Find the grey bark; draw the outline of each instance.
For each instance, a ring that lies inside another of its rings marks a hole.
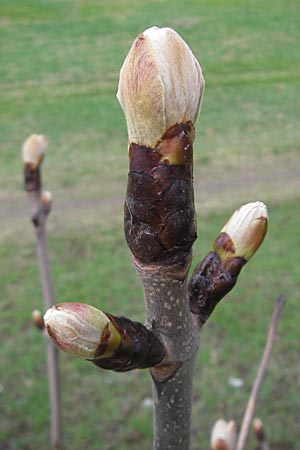
[[[150,370],[152,377],[154,405],[154,450],[190,450],[190,437],[192,398],[194,366],[198,347],[198,323],[190,312],[187,291],[187,275],[190,264],[190,259],[183,264],[171,267],[143,266],[134,259],[134,264],[139,274],[144,290],[146,305],[146,324],[161,340],[164,344],[167,354],[163,362]]]

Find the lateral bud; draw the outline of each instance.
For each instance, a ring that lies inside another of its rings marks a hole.
[[[36,309],[32,311],[32,318],[34,323],[39,330],[43,331],[45,327],[45,322],[44,324],[43,316],[42,316],[40,311]]]
[[[216,250],[223,262],[233,257],[239,257],[248,262],[249,260],[255,253],[262,243],[267,232],[268,220],[268,215],[266,206],[262,202],[259,201],[246,204],[237,209],[229,220],[222,229],[219,235],[213,245],[212,250]]]
[[[163,346],[157,337],[143,325],[123,317],[117,317],[99,310],[90,305],[69,302],[55,305],[46,312],[44,319],[47,331],[50,337],[59,348],[70,355],[88,360],[102,368],[121,372],[139,368],[151,367],[161,361],[164,356]]]
[[[52,204],[53,200],[52,199],[52,195],[50,191],[43,191],[40,198],[44,214],[47,216],[50,214],[52,208]]]
[[[227,422],[223,419],[219,419],[214,425],[211,435],[211,450],[234,450],[236,445],[237,435],[236,425],[234,421]]]
[[[41,185],[40,176],[40,172],[39,168],[44,158],[45,154],[48,144],[46,139],[44,135],[32,134],[24,141],[22,148],[22,159],[24,166],[24,171],[25,189],[30,192],[31,191],[39,191]]]
[[[223,228],[214,242],[211,251],[196,267],[192,275],[189,285],[189,298],[191,311],[198,316],[200,325],[204,324],[218,303],[235,285],[239,274],[242,268],[254,254],[263,241],[267,230],[267,208],[262,202],[255,202],[244,205],[236,211]]]
[[[253,427],[253,431],[255,435],[258,442],[263,443],[265,440],[265,434],[263,424],[261,420],[262,419],[256,418],[253,421],[252,425]]]

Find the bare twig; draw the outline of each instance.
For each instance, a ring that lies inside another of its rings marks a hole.
[[[50,308],[55,302],[54,292],[51,277],[46,236],[46,221],[51,208],[51,193],[41,193],[41,174],[40,165],[43,160],[47,146],[46,136],[33,134],[26,139],[23,145],[22,152],[22,156],[24,167],[24,182],[30,205],[31,220],[34,228],[35,235],[37,256],[43,296],[46,309]],[[62,450],[62,443],[61,408],[58,357],[58,350],[47,337],[46,342],[47,366],[51,423],[51,440],[53,450]],[[43,324],[41,321],[38,327],[43,331]]]
[[[52,446],[54,450],[62,450],[62,428],[61,405],[59,369],[58,350],[47,336],[46,343],[47,366],[49,389],[50,410],[51,420],[51,434]],[[37,255],[45,307],[48,308],[55,304],[55,299],[50,270],[46,238],[46,228],[45,230],[46,221],[43,213],[39,214],[40,219],[39,224],[34,226],[35,232]]]
[[[259,390],[266,372],[267,367],[272,348],[276,330],[280,315],[284,304],[287,299],[282,295],[280,295],[274,308],[268,332],[267,339],[264,351],[256,378],[254,383],[252,389],[245,412],[242,423],[237,445],[236,450],[244,450],[249,431],[250,425],[254,412],[256,402]]]

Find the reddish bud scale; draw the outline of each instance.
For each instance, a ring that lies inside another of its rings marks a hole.
[[[25,190],[28,192],[39,192],[41,188],[41,178],[39,166],[35,168],[31,163],[26,163],[24,166],[24,180]]]
[[[32,317],[35,324],[38,329],[42,331],[45,327],[45,324],[42,316],[39,310],[34,310],[32,313]]]
[[[193,192],[192,165],[192,144],[194,136],[193,125],[189,122],[185,124],[176,125],[166,132],[157,146],[153,149],[135,144],[131,144],[129,150],[130,164],[126,199],[125,204],[125,235],[128,245],[136,259],[143,263],[154,263],[173,264],[184,260],[189,253],[196,237],[196,227]]]
[[[211,251],[196,267],[191,278],[189,285],[189,299],[191,312],[198,315],[200,325],[203,325],[209,317],[217,304],[235,285],[239,274],[242,268],[246,264],[246,260],[240,257],[234,257],[230,258],[223,262],[216,251]]]

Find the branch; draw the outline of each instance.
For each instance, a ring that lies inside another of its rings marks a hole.
[[[31,220],[34,227],[36,243],[36,247],[40,276],[45,307],[48,308],[55,303],[53,284],[52,284],[46,238],[46,223],[47,217],[51,209],[52,198],[50,192],[41,193],[41,170],[40,166],[43,160],[47,146],[46,138],[42,135],[31,134],[24,143],[22,149],[22,157],[24,165],[24,178],[25,190],[27,191],[31,210]],[[48,338],[46,342],[47,366],[51,422],[51,437],[52,445],[54,450],[61,450],[62,446],[62,425],[60,391],[58,359],[58,354],[57,350]],[[40,329],[43,329],[43,322],[38,320],[38,316],[35,312],[34,317],[35,322]]]
[[[245,412],[239,436],[237,445],[236,450],[243,450],[245,446],[247,439],[249,431],[250,424],[252,419],[259,390],[265,374],[267,367],[272,348],[277,326],[283,306],[286,300],[286,299],[282,294],[278,299],[273,312],[268,332],[267,339],[264,351],[256,378],[254,383],[252,389]]]
[[[146,324],[158,334],[166,349],[166,356],[162,363],[150,370],[153,381],[154,411],[154,448],[189,450],[190,446],[190,433],[193,374],[195,359],[198,347],[198,327],[189,309],[187,294],[187,276],[191,261],[191,250],[196,237],[196,221],[193,188],[193,155],[194,127],[201,105],[204,89],[204,79],[200,65],[183,39],[173,29],[152,27],[136,37],[121,69],[117,97],[123,109],[127,124],[129,147],[129,171],[125,209],[125,236],[132,255],[132,259],[143,286],[146,306]]]
[[[189,282],[189,299],[191,312],[197,316],[200,328],[205,323],[218,303],[235,285],[239,274],[242,268],[254,254],[263,241],[267,230],[267,207],[261,202],[255,202],[244,205],[236,211],[220,232],[212,247],[211,251],[196,267]]]
[[[148,368],[156,365],[164,358],[165,354],[164,348],[160,340],[142,324],[123,317],[117,317],[101,311],[90,305],[69,302],[55,305],[47,311],[44,317],[47,332],[54,343],[62,350],[71,355],[85,359],[104,369],[113,370],[119,372],[125,372],[130,370]]]

